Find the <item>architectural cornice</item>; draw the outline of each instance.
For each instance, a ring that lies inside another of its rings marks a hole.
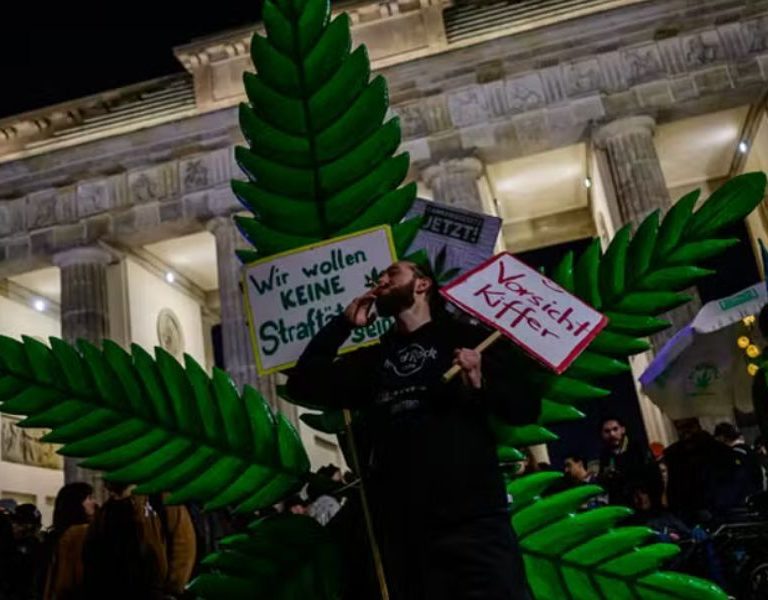
[[[242,71],[254,69],[249,58],[251,36],[254,31],[264,33],[260,23],[194,41],[175,49],[176,56],[193,78],[179,76],[150,81],[102,93],[0,120],[0,163],[121,134],[237,104],[244,98],[241,82]],[[649,0],[585,0],[568,9],[527,16],[490,32],[483,29],[454,42],[448,42],[442,12],[455,4],[454,0],[383,0],[362,2],[356,1],[334,5],[334,12],[346,11],[350,17],[355,43],[365,43],[368,47],[374,69],[382,69],[528,31],[539,29],[621,7],[645,3]],[[488,9],[503,3],[488,3]],[[481,2],[478,11],[487,10]],[[571,49],[579,45],[571,41]]]

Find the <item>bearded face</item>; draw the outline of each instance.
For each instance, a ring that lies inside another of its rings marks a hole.
[[[415,301],[415,288],[416,278],[412,277],[408,282],[397,285],[390,285],[382,289],[375,301],[376,308],[379,315],[385,317],[395,316],[412,306]]]

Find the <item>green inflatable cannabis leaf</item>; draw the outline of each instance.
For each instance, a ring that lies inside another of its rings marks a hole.
[[[135,344],[130,355],[114,342],[104,341],[103,351],[82,340],[77,349],[53,337],[50,348],[27,336],[23,343],[0,336],[0,411],[27,416],[19,426],[51,428],[44,441],[62,444],[61,455],[83,458],[82,466],[104,471],[106,479],[138,484],[137,493],[173,492],[168,502],[200,501],[209,509],[231,506],[244,513],[274,504],[302,484],[310,463],[295,428],[280,414],[274,415],[261,394],[247,385],[240,396],[228,375],[216,368],[211,377],[188,355],[183,368],[176,359],[158,347],[155,359]]]
[[[610,322],[563,375],[557,376],[547,374],[544,386],[549,390],[539,424],[512,428],[496,422],[495,427],[501,443],[506,446],[521,446],[549,442],[558,438],[545,425],[579,417],[578,403],[609,395],[610,391],[599,386],[600,379],[630,371],[625,358],[649,350],[649,343],[644,338],[668,327],[669,323],[657,316],[685,303],[691,298],[679,292],[713,272],[700,265],[735,244],[738,240],[719,237],[718,233],[747,216],[764,198],[766,183],[765,173],[748,173],[733,178],[718,189],[694,212],[700,191],[691,192],[678,201],[660,223],[659,211],[652,213],[641,223],[631,238],[629,224],[618,231],[603,255],[597,238],[575,262],[573,253],[568,253],[550,275],[558,284],[608,316]]]
[[[309,517],[292,515],[281,515],[263,519],[252,524],[248,533],[229,537],[220,542],[220,549],[206,557],[202,564],[204,572],[189,585],[191,591],[206,598],[233,600],[290,600],[297,599],[336,600],[340,599],[341,563],[339,551],[325,528]]]
[[[398,225],[415,199],[416,185],[412,183],[399,188],[409,169],[408,153],[395,154],[402,138],[398,117],[384,122],[388,107],[387,85],[381,75],[370,79],[370,66],[365,45],[351,51],[349,16],[341,14],[331,21],[329,0],[267,0],[262,11],[267,37],[253,35],[251,51],[257,74],[246,73],[244,80],[249,103],[240,106],[240,126],[250,147],[237,147],[236,159],[249,181],[232,181],[233,190],[242,203],[253,213],[253,217],[237,217],[238,227],[256,250],[239,252],[242,259],[249,260],[379,225]],[[412,228],[395,227],[395,237],[408,236]]]
[[[599,486],[586,485],[542,497],[542,493],[564,476],[554,472],[543,472],[522,477],[509,483],[506,489],[512,498],[512,524],[518,536],[530,585],[536,600],[559,600],[565,598],[576,600],[624,599],[649,600],[726,600],[727,595],[713,583],[680,573],[659,571],[663,563],[680,552],[679,546],[663,543],[649,543],[654,534],[650,528],[630,526],[616,527],[618,523],[633,512],[627,507],[614,506],[582,510],[582,506],[591,498],[603,492]]]

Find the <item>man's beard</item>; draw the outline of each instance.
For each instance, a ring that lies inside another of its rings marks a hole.
[[[385,295],[377,297],[375,301],[376,308],[379,315],[385,317],[395,316],[414,305],[415,299],[414,291],[415,289],[415,278],[408,283],[396,287],[390,288]]]

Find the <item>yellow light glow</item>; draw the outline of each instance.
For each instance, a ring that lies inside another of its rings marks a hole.
[[[750,339],[746,336],[740,336],[737,341],[738,346],[743,349],[747,348],[750,344]]]
[[[746,350],[746,354],[751,358],[755,358],[760,355],[760,349],[755,345],[753,344],[748,346]]]
[[[742,321],[745,326],[751,326],[755,323],[756,319],[757,318],[753,315],[749,315],[749,316],[744,317]]]
[[[753,363],[750,363],[747,368],[749,375],[753,377],[756,375],[759,370],[758,366]]]

